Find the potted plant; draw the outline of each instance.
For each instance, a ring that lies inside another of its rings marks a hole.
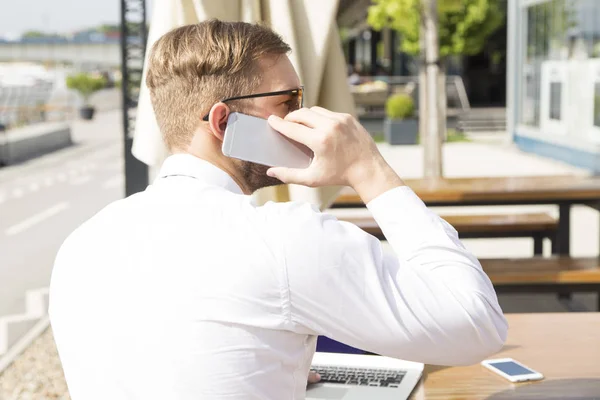
[[[384,137],[386,142],[392,145],[413,144],[417,144],[418,126],[418,122],[414,115],[414,101],[410,95],[406,94],[395,94],[388,98],[385,105],[386,117],[384,124]]]
[[[78,91],[81,95],[83,97],[84,103],[80,110],[80,115],[82,119],[89,120],[93,118],[95,112],[95,108],[89,104],[89,98],[95,92],[104,88],[106,83],[104,78],[100,76],[94,76],[90,74],[82,73],[81,73],[67,77],[66,83],[68,88]]]

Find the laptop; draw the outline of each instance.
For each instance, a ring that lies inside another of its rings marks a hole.
[[[316,351],[311,367],[321,375],[321,382],[307,385],[306,400],[330,400],[334,399],[353,400],[363,399],[376,400],[406,400],[420,380],[423,370],[424,364],[373,355],[330,353]]]

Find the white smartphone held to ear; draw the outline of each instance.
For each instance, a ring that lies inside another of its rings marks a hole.
[[[222,148],[222,152],[225,156],[273,167],[306,168],[310,165],[314,153],[306,146],[291,140],[273,129],[265,119],[260,118],[240,113],[234,112],[229,115]]]
[[[541,380],[545,377],[540,373],[527,367],[511,358],[501,358],[499,359],[494,359],[484,360],[481,364],[485,367],[512,382],[521,382]]]

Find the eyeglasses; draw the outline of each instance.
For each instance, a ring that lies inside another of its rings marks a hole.
[[[220,101],[220,102],[224,103],[235,100],[249,99],[254,98],[275,96],[284,95],[289,95],[293,96],[297,103],[292,107],[292,111],[299,109],[303,107],[303,94],[304,88],[302,85],[301,87],[294,89],[272,92],[260,93],[249,95],[239,96],[227,98]],[[204,121],[208,121],[209,117],[208,113],[201,119]]]

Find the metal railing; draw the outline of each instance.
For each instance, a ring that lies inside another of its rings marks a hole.
[[[382,112],[386,100],[391,94],[402,92],[411,95],[415,101],[415,106],[418,110],[418,94],[419,76],[378,76],[361,78],[361,84],[369,84],[373,85],[373,89],[368,89],[363,90],[361,86],[353,86],[353,93],[357,107],[364,108],[367,114],[371,111]],[[446,90],[449,108],[457,109],[461,111],[465,111],[471,108],[465,86],[462,77],[454,75],[450,75],[446,77]],[[382,84],[377,85],[377,82],[384,82],[385,86]]]
[[[34,85],[20,85],[0,86],[0,124],[6,127],[19,126],[49,120],[63,120],[69,118],[73,111],[73,103],[72,98],[54,99],[51,101],[53,86],[53,82],[41,82]]]

